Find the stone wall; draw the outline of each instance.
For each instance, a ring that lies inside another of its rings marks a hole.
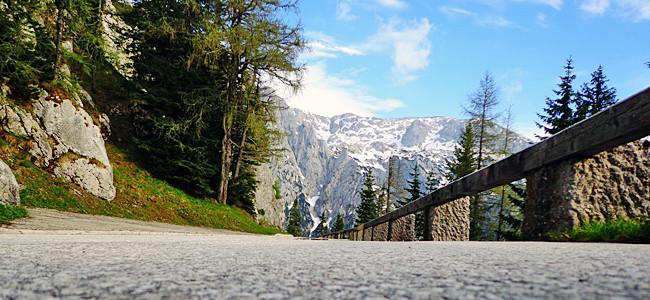
[[[402,218],[393,221],[391,237],[391,241],[415,241],[415,215],[409,215]],[[378,225],[374,227],[374,241],[387,241],[388,223],[384,223]],[[365,235],[364,239],[369,241],[371,237],[371,233],[369,228],[365,228]]]
[[[469,240],[469,208],[470,202],[469,197],[465,197],[446,204],[441,206],[435,207],[431,209],[432,225],[431,240],[436,241],[465,241]]]
[[[568,161],[544,168],[527,177],[527,197],[525,205],[522,233],[526,239],[544,239],[547,233],[568,230],[589,222],[620,218],[648,217],[650,210],[650,151],[648,142],[644,145],[639,141],[620,146],[585,159]]]

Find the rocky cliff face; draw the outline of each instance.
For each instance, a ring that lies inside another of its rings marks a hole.
[[[29,152],[34,156],[36,165],[46,168],[57,176],[73,182],[94,195],[107,200],[112,200],[115,196],[116,191],[113,182],[113,175],[106,151],[101,129],[84,109],[82,101],[60,98],[41,89],[40,96],[30,101],[31,111],[19,106],[14,105],[4,98],[0,96],[0,128],[18,136],[31,140],[31,148]],[[99,115],[97,123],[106,122],[106,116]]]
[[[19,193],[20,187],[16,180],[14,175],[10,167],[0,160],[0,203],[5,205],[9,204],[14,205],[20,205],[20,200]]]
[[[259,167],[267,171],[260,173],[261,186],[269,186],[258,191],[258,207],[264,209],[267,220],[277,225],[284,225],[287,214],[279,216],[269,216],[268,202],[289,207],[297,197],[303,213],[303,228],[310,232],[319,224],[321,212],[329,225],[339,213],[343,215],[347,226],[351,226],[354,222],[355,215],[354,211],[360,200],[358,193],[362,187],[364,168],[372,169],[378,186],[387,180],[388,161],[391,156],[397,157],[397,163],[402,177],[406,179],[416,160],[423,170],[431,171],[442,177],[444,159],[450,155],[465,124],[464,120],[447,117],[389,119],[362,117],[351,114],[346,114],[329,118],[312,114],[293,108],[280,110],[277,127],[287,134],[280,142],[278,146],[286,150],[268,164]],[[268,188],[276,179],[280,184],[283,199],[269,200],[273,192]],[[520,150],[527,146],[527,142],[524,138],[516,137],[513,150]],[[423,171],[421,181],[425,180]]]

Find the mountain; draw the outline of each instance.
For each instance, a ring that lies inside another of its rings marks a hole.
[[[256,206],[264,212],[262,218],[273,224],[284,226],[292,203],[298,197],[303,218],[302,223],[306,236],[320,223],[320,214],[324,213],[328,224],[334,221],[338,212],[344,216],[346,227],[352,226],[355,218],[355,209],[360,201],[358,192],[362,189],[364,169],[371,168],[376,178],[375,185],[380,186],[386,181],[389,157],[394,156],[405,183],[416,160],[423,170],[435,172],[442,181],[444,159],[450,156],[467,120],[448,117],[437,117],[386,119],[345,114],[328,118],[293,108],[286,108],[278,112],[277,128],[286,133],[276,146],[283,150],[268,163],[258,167],[259,186]],[[530,141],[516,134],[512,150],[517,151],[528,146]],[[275,199],[272,186],[279,183],[281,198]],[[421,172],[424,181],[425,172]],[[503,132],[503,127],[497,130]]]

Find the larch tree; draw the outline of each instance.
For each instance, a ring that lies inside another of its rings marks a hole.
[[[510,155],[512,152],[512,135],[515,133],[512,130],[513,117],[512,112],[512,106],[508,106],[505,117],[503,121],[503,125],[505,126],[503,136],[503,142],[500,154],[504,156]],[[501,190],[501,194],[499,199],[497,221],[498,222],[495,236],[496,240],[500,240],[502,235],[502,230],[504,215],[505,215],[504,211],[506,204],[506,187],[502,185]]]
[[[285,24],[281,14],[297,8],[296,3],[278,0],[236,0],[232,1],[214,0],[202,0],[198,6],[207,12],[202,19],[201,25],[202,31],[193,41],[193,52],[188,65],[204,65],[218,70],[222,76],[221,82],[209,97],[198,97],[192,120],[199,123],[205,118],[219,118],[221,138],[218,159],[219,171],[216,182],[216,200],[221,203],[227,202],[229,181],[231,177],[233,160],[234,129],[238,114],[243,111],[244,121],[255,111],[254,107],[259,99],[259,81],[263,78],[268,78],[294,88],[299,88],[302,65],[297,63],[298,55],[305,45],[301,35],[301,27]]]
[[[492,145],[496,137],[493,133],[494,132],[495,122],[499,115],[495,111],[498,102],[498,92],[495,81],[490,73],[486,72],[480,81],[478,89],[468,97],[469,105],[463,108],[470,118],[470,124],[472,125],[476,140],[477,152],[477,168],[479,169],[487,165],[485,162],[488,158]]]

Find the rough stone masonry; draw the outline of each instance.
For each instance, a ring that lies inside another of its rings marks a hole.
[[[637,141],[608,150],[582,160],[577,159],[560,163],[546,167],[527,177],[527,195],[524,211],[524,219],[522,231],[525,238],[535,240],[544,239],[549,232],[559,232],[568,230],[589,222],[611,220],[609,219],[648,217],[650,210],[650,143]]]

